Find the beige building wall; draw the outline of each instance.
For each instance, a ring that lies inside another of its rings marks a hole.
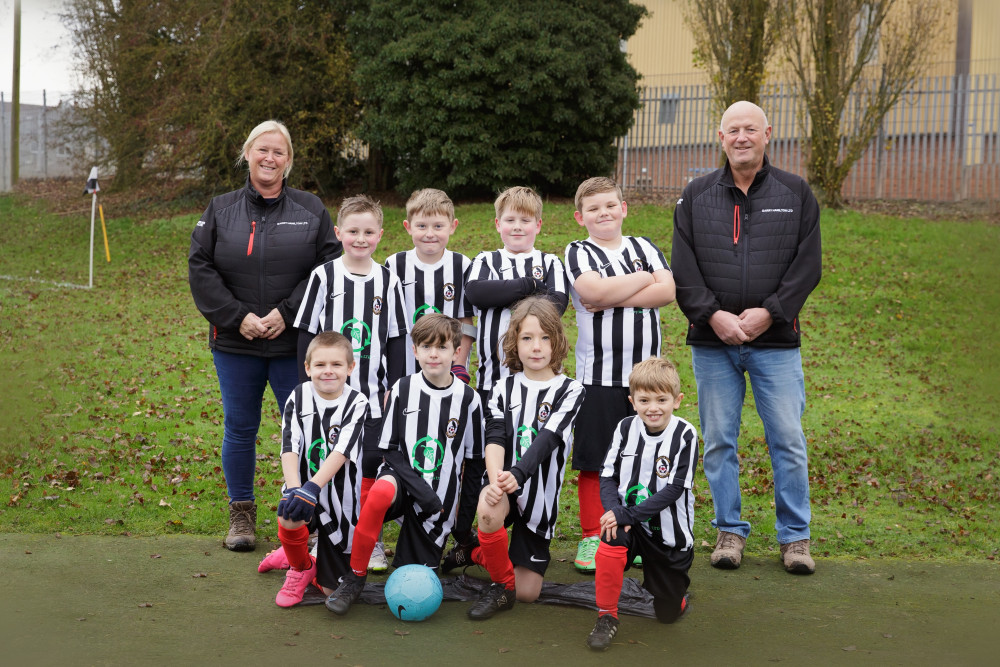
[[[692,59],[694,41],[683,19],[684,9],[690,0],[640,0],[649,12],[636,34],[626,43],[630,61],[642,76],[641,84],[645,86],[697,85],[707,83],[706,71],[695,68]],[[1000,74],[1000,0],[965,0],[971,15],[971,74]],[[934,51],[927,76],[950,76],[956,73],[956,40],[958,32],[960,0],[950,0],[947,27],[933,44],[927,46]],[[783,68],[779,53],[773,62],[774,79]]]

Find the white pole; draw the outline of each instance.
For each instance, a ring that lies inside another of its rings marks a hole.
[[[92,197],[92,210],[90,232],[90,246],[89,269],[89,281],[88,288],[93,288],[93,267],[94,245],[95,218],[97,202],[97,195],[95,191]]]

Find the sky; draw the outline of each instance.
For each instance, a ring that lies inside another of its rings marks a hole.
[[[21,102],[27,104],[42,104],[42,90],[46,90],[47,103],[53,105],[61,98],[65,98],[77,85],[77,75],[72,70],[71,45],[69,34],[57,16],[63,10],[64,0],[21,0],[21,65],[20,88]],[[0,90],[6,103],[11,101],[13,86],[13,48],[14,0],[0,0]]]

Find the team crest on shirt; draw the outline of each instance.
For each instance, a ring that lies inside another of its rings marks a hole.
[[[412,452],[412,458],[411,462],[414,468],[420,473],[425,474],[436,472],[442,466],[444,455],[444,447],[439,441],[429,436],[425,436],[414,445]]]
[[[637,272],[644,271],[646,270],[645,262],[641,258],[637,258],[632,261],[633,270]]]
[[[335,425],[331,425],[329,429],[327,438],[328,442],[332,443],[336,442],[340,432],[341,428],[340,423]]]
[[[543,267],[538,265],[534,265],[531,272],[533,278],[540,280],[544,279],[544,271]]]
[[[375,315],[379,315],[382,311],[384,303],[382,297],[374,296],[372,302],[372,311]]]
[[[457,418],[453,418],[448,421],[446,429],[446,436],[449,438],[454,438],[457,434],[459,427],[459,422]]]
[[[538,422],[544,422],[548,419],[551,414],[552,406],[547,402],[543,402],[539,407],[537,415]]]
[[[362,351],[371,343],[371,329],[367,324],[355,318],[345,322],[340,331],[344,335],[352,341],[352,346],[355,353]]]
[[[456,293],[456,289],[453,283],[447,283],[443,285],[443,297],[446,301],[450,301],[454,300]]]
[[[666,478],[669,476],[670,468],[670,462],[667,456],[661,456],[656,459],[654,468],[657,476],[660,478]]]

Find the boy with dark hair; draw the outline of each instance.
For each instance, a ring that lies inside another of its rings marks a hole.
[[[328,595],[349,570],[349,555],[358,509],[359,472],[357,465],[362,431],[368,409],[368,401],[356,390],[346,385],[355,364],[351,342],[341,334],[327,330],[314,337],[306,351],[305,370],[310,379],[293,390],[283,409],[281,463],[285,482],[278,508],[278,535],[282,546],[267,555],[258,568],[259,573],[274,569],[288,569],[284,584],[276,597],[276,604],[285,608],[300,603],[309,584],[315,579]],[[315,562],[307,549],[310,530],[318,532],[317,555]]]
[[[620,189],[610,178],[598,177],[585,180],[576,192],[574,217],[589,233],[588,239],[571,242],[566,249],[566,264],[572,284],[571,290],[578,327],[576,349],[576,378],[586,387],[586,397],[577,422],[572,467],[578,471],[578,493],[582,536],[574,564],[581,571],[593,573],[601,513],[599,475],[614,427],[624,418],[635,413],[629,401],[629,375],[633,366],[646,358],[660,354],[661,336],[658,308],[673,302],[675,290],[671,272],[662,253],[648,238],[624,236],[621,227],[628,211]]]
[[[460,489],[463,461],[483,455],[483,416],[478,394],[450,372],[463,336],[458,320],[436,313],[419,318],[411,333],[415,356],[423,371],[397,381],[390,392],[379,444],[385,460],[362,508],[355,530],[350,571],[326,601],[327,608],[340,615],[345,614],[361,594],[366,580],[368,557],[364,554],[372,549],[384,521],[403,518],[393,563],[395,567],[417,563],[438,569],[445,542],[453,525]]]
[[[693,481],[698,459],[698,435],[691,424],[673,414],[682,401],[679,377],[673,364],[661,358],[650,358],[636,365],[630,377],[630,400],[638,414],[622,420],[616,429],[604,465],[600,482],[602,504],[606,510],[600,519],[600,542],[596,555],[595,591],[599,617],[586,643],[594,650],[607,650],[619,627],[618,606],[624,573],[636,556],[642,556],[644,565],[644,587],[653,595],[656,618],[662,623],[674,623],[687,608],[688,573],[693,559],[693,523],[694,501]]]
[[[293,324],[299,329],[299,353],[302,357],[309,341],[317,332],[332,330],[341,332],[352,341],[357,368],[349,380],[350,384],[368,398],[370,415],[365,425],[361,463],[364,481],[360,493],[362,505],[381,462],[378,441],[383,413],[384,396],[393,383],[404,374],[406,336],[407,329],[402,290],[398,277],[372,259],[383,233],[383,216],[380,204],[363,194],[344,199],[338,212],[335,232],[344,249],[342,257],[315,268],[309,278],[305,295]],[[388,566],[381,548],[371,555],[375,569],[384,571]]]

